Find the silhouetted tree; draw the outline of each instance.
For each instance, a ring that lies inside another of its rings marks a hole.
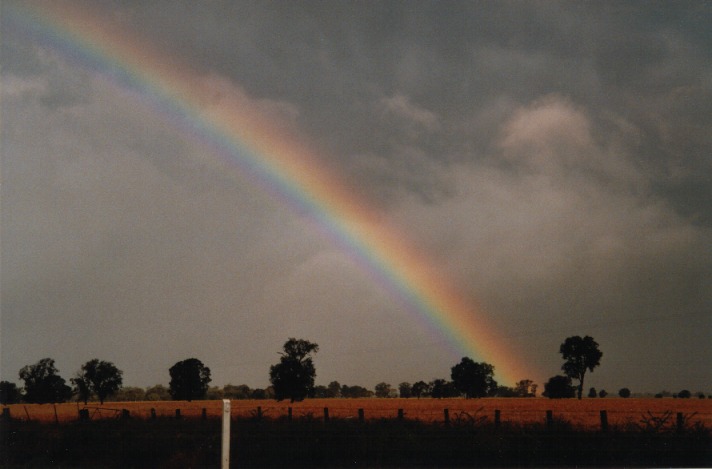
[[[597,392],[595,388],[593,387],[591,387],[589,391],[588,396],[590,398],[596,398],[597,396]]]
[[[341,393],[341,397],[348,398],[357,398],[372,397],[374,392],[362,387],[357,385],[351,386],[346,385],[342,385],[340,393]]]
[[[431,393],[431,389],[429,385],[423,381],[419,381],[414,383],[411,389],[412,396],[419,398],[427,396]]]
[[[28,365],[22,368],[19,372],[19,376],[25,383],[25,393],[24,400],[29,403],[47,403],[64,402],[70,398],[72,394],[71,388],[66,385],[66,381],[58,375],[58,371],[54,364],[54,360],[50,358],[45,358],[32,365]]]
[[[375,396],[379,398],[387,398],[394,397],[395,391],[390,384],[384,382],[380,382],[375,387]]]
[[[75,378],[71,380],[75,385],[79,394],[81,399],[86,403],[90,393],[95,393],[102,404],[108,396],[118,391],[122,384],[122,371],[117,368],[113,363],[96,359],[92,359],[83,365]]]
[[[444,398],[454,397],[458,397],[461,395],[459,389],[452,382],[442,379],[436,379],[429,383],[431,397],[439,399]]]
[[[4,405],[13,404],[20,402],[21,398],[21,394],[16,384],[6,381],[0,381],[0,403]]]
[[[328,397],[341,397],[341,386],[338,381],[333,381],[326,387],[328,390]]]
[[[680,398],[690,398],[691,396],[691,392],[688,390],[686,389],[681,391],[676,395]]]
[[[246,385],[234,385],[228,384],[223,387],[223,392],[224,398],[229,399],[236,399],[238,400],[249,399],[253,391]]]
[[[311,354],[318,352],[318,345],[302,339],[289,338],[283,347],[284,352],[281,354],[280,363],[270,367],[270,381],[274,387],[275,397],[278,401],[289,398],[290,402],[301,401],[310,394],[314,386],[316,373]]]
[[[516,397],[536,397],[537,385],[533,383],[533,381],[529,379],[525,379],[518,382],[515,387]]]
[[[74,392],[77,396],[77,400],[84,402],[85,406],[92,395],[90,384],[87,379],[83,376],[81,372],[77,372],[74,378],[70,378],[70,382],[74,385]]]
[[[171,378],[169,385],[169,392],[173,400],[185,400],[189,401],[203,399],[206,395],[211,377],[210,369],[204,365],[201,361],[195,358],[191,358],[176,363],[168,370]]]
[[[571,380],[568,376],[556,375],[558,376],[551,377],[545,385],[545,390],[543,395],[551,399],[564,398],[571,398],[575,397],[575,388],[571,385]]]
[[[406,382],[403,382],[399,384],[399,397],[402,398],[408,398],[412,397],[412,387],[410,383]]]
[[[451,379],[456,388],[468,398],[477,398],[492,395],[497,391],[497,382],[493,379],[494,370],[494,366],[486,363],[482,363],[474,362],[470,357],[463,357],[460,363],[451,368]]]
[[[599,398],[605,398],[608,394],[606,390],[605,389],[601,389],[598,394]]]
[[[564,343],[560,345],[560,352],[566,362],[562,365],[562,369],[569,378],[579,380],[578,390],[577,388],[578,399],[582,398],[585,374],[587,370],[592,372],[595,367],[600,365],[600,360],[602,356],[602,352],[598,349],[598,343],[594,341],[592,337],[588,336],[582,338],[579,336],[574,336],[566,339]]]
[[[618,393],[619,397],[624,398],[629,398],[631,395],[631,391],[627,388],[621,388]]]

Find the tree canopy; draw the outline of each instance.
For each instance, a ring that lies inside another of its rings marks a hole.
[[[571,398],[575,397],[575,388],[571,385],[571,380],[568,376],[556,375],[558,376],[551,377],[545,385],[545,390],[543,394],[550,399]]]
[[[75,377],[71,380],[75,386],[80,397],[86,403],[91,393],[96,394],[102,404],[108,396],[115,393],[121,388],[123,372],[116,367],[113,363],[96,359],[92,359],[83,365]]]
[[[573,336],[566,339],[564,343],[560,345],[560,351],[565,361],[561,368],[569,378],[578,380],[579,384],[577,390],[578,399],[581,399],[584,385],[584,378],[587,370],[593,372],[594,368],[600,365],[600,360],[603,354],[598,348],[599,344],[590,336],[585,336],[583,339],[579,336]]]
[[[492,395],[497,391],[497,382],[493,379],[494,371],[494,366],[486,363],[482,363],[474,362],[470,357],[463,357],[460,363],[451,368],[451,378],[455,387],[468,398],[477,398]]]
[[[318,352],[318,344],[302,339],[289,338],[284,344],[279,363],[270,367],[270,381],[274,388],[276,400],[290,399],[291,402],[304,400],[313,390],[316,373],[311,354]]]
[[[71,388],[67,386],[65,380],[59,376],[54,360],[50,358],[46,358],[39,360],[35,365],[28,365],[22,368],[19,372],[19,376],[25,383],[25,393],[24,400],[29,403],[47,403],[64,402],[70,398],[72,394]]]
[[[169,392],[173,400],[184,400],[191,401],[195,399],[203,399],[207,392],[209,383],[211,380],[210,373],[210,369],[204,365],[201,361],[195,358],[191,358],[178,362],[169,369],[171,379],[169,385]]]

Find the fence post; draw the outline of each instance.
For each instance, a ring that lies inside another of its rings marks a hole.
[[[401,407],[401,409],[398,409],[398,420],[401,421],[404,419],[404,411]]]
[[[258,421],[260,421],[262,417],[262,411],[261,406],[258,406],[257,409],[257,415],[256,417]]]
[[[547,410],[546,413],[547,428],[550,430],[554,429],[553,428],[553,411],[551,410]]]
[[[324,420],[325,422],[329,422],[329,411],[328,407],[324,407],[324,411],[323,409],[324,415]]]
[[[600,413],[601,427],[601,431],[603,432],[607,432],[608,430],[608,426],[607,411],[605,410],[601,410]]]
[[[363,408],[359,408],[358,411],[358,418],[360,423],[363,423],[365,419],[364,410]]]
[[[157,417],[156,413],[156,409],[155,408],[151,408],[150,411],[150,415],[152,420],[155,420]]]
[[[180,419],[181,417],[181,413],[180,409],[176,409],[175,412],[175,417],[176,419]]]
[[[447,409],[444,409],[444,422],[446,426],[450,424],[449,409],[445,408]]]
[[[230,434],[231,412],[231,404],[229,399],[223,399],[222,418],[222,427],[221,460],[221,469],[229,469],[230,457]]]
[[[682,432],[684,429],[684,417],[682,412],[678,412],[677,415],[677,430],[678,432]]]
[[[5,407],[4,406],[2,415],[3,419],[4,420],[8,421],[11,420],[10,409],[9,407]]]
[[[500,410],[495,410],[494,417],[495,428],[499,428],[500,426]]]
[[[79,412],[79,420],[82,421],[88,421],[89,419],[89,410],[87,409],[80,409]]]
[[[292,420],[293,415],[293,411],[292,407],[288,407],[288,421],[291,422]]]
[[[207,419],[207,410],[206,408],[202,408],[202,419],[205,420]]]
[[[129,419],[130,417],[130,411],[127,409],[122,409],[122,415],[121,413],[122,419]]]

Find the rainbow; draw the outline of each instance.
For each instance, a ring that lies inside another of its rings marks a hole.
[[[494,364],[497,381],[511,384],[528,376],[519,359],[506,350],[485,316],[453,286],[425,255],[408,244],[404,235],[396,231],[334,174],[321,164],[316,151],[287,129],[259,112],[253,100],[229,87],[219,77],[202,75],[174,57],[170,57],[87,8],[81,8],[54,0],[28,7],[8,8],[11,27],[58,51],[69,60],[105,77],[152,106],[161,115],[211,148],[213,153],[227,165],[236,167],[284,203],[310,215],[344,249],[399,300],[447,339],[448,343],[464,355]],[[219,100],[213,99],[217,89],[222,93]]]

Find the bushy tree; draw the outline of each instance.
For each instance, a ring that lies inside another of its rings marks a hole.
[[[599,398],[605,398],[608,394],[606,390],[605,389],[601,389],[598,394]]]
[[[565,361],[561,368],[569,378],[578,380],[579,384],[577,389],[578,399],[581,399],[584,385],[584,378],[587,370],[592,372],[595,367],[599,366],[602,353],[598,348],[599,344],[589,336],[582,338],[579,336],[574,336],[566,339],[564,343],[560,345],[560,351]]]
[[[517,397],[536,397],[537,385],[531,380],[529,379],[519,380],[515,386],[515,392]]]
[[[28,365],[22,368],[19,372],[19,376],[25,383],[25,393],[24,400],[29,403],[47,403],[64,402],[70,398],[72,394],[71,388],[66,385],[66,381],[58,375],[58,371],[54,364],[54,360],[50,358],[46,358],[39,360],[35,365]]]
[[[248,386],[244,384],[240,385],[234,385],[228,384],[223,387],[223,392],[224,398],[229,399],[236,399],[238,400],[249,399],[253,391]]]
[[[339,382],[337,381],[333,381],[328,384],[327,389],[327,397],[332,398],[336,398],[341,397],[341,386]]]
[[[575,388],[571,385],[571,380],[568,376],[556,375],[558,376],[551,377],[545,386],[544,396],[551,399],[564,398],[571,398],[575,397]]]
[[[623,387],[625,388],[621,388],[618,393],[619,397],[624,398],[628,398],[631,396],[631,392],[630,389]]]
[[[0,381],[0,403],[4,405],[14,404],[20,402],[21,398],[21,393],[16,384],[6,381]]]
[[[280,363],[270,367],[270,381],[274,388],[275,398],[279,401],[289,398],[290,402],[301,401],[312,392],[316,373],[311,354],[318,352],[318,345],[302,339],[289,338],[282,348],[285,352],[281,353]]]
[[[690,398],[691,396],[691,392],[688,390],[686,389],[681,391],[676,395],[680,398]]]
[[[374,393],[371,391],[361,386],[356,385],[350,386],[344,384],[341,387],[341,397],[348,398],[363,398],[372,397]]]
[[[431,388],[429,384],[423,381],[419,381],[414,383],[411,389],[412,395],[418,398],[427,397],[431,392]]]
[[[445,398],[456,397],[460,397],[460,393],[459,389],[455,386],[453,382],[448,381],[444,379],[436,379],[429,383],[431,397],[439,399]]]
[[[118,391],[122,384],[122,371],[117,368],[113,363],[96,359],[92,359],[83,365],[78,373],[71,381],[75,386],[80,397],[85,403],[91,393],[96,394],[102,405],[108,396]]]
[[[375,396],[379,398],[388,398],[395,397],[396,392],[389,383],[382,382],[375,385]]]
[[[410,383],[406,382],[401,382],[398,387],[399,393],[399,397],[402,398],[408,398],[412,397],[412,387]]]
[[[589,391],[588,396],[590,398],[596,398],[597,396],[597,392],[595,388],[593,387],[591,387]]]
[[[210,369],[204,365],[201,361],[195,358],[191,358],[178,362],[169,369],[169,373],[171,378],[169,385],[169,392],[173,400],[185,400],[189,401],[203,399],[206,395],[211,377]]]
[[[493,396],[497,390],[497,381],[494,380],[494,367],[488,363],[479,363],[474,361],[468,357],[463,357],[458,364],[452,367],[450,376],[455,387],[469,399],[475,397]]]

